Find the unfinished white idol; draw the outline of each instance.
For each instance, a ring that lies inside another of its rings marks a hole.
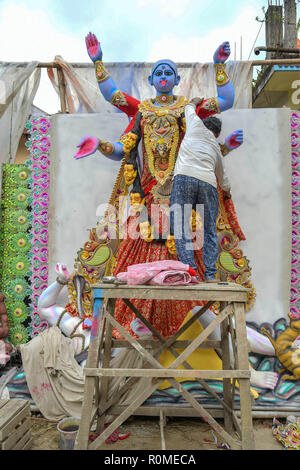
[[[79,317],[74,317],[70,315],[64,307],[57,304],[57,300],[60,293],[67,284],[71,277],[66,266],[62,264],[56,264],[57,280],[46,289],[39,298],[38,307],[39,312],[42,318],[48,322],[50,326],[56,325],[61,329],[62,333],[71,339],[73,343],[75,357],[88,348],[90,340],[90,329],[83,329],[81,315],[81,301],[80,297],[84,287],[79,276],[73,280],[77,293],[77,304]],[[275,356],[275,351],[268,338],[247,326],[247,335],[250,351],[263,355],[271,356]],[[267,389],[274,389],[278,380],[278,376],[275,372],[255,371],[250,365],[251,377],[251,385]],[[150,331],[146,327],[136,320],[131,322],[136,334],[140,336],[149,335]],[[209,325],[215,317],[214,313],[208,310],[198,320],[203,328]],[[220,328],[219,327],[207,338],[211,340],[221,340]],[[232,346],[230,343],[230,353],[232,362],[234,357]],[[194,315],[201,307],[197,307],[193,311]]]

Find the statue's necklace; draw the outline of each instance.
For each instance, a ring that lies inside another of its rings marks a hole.
[[[165,106],[171,104],[175,101],[176,97],[172,95],[171,96],[169,95],[162,94],[162,95],[155,96],[157,97],[152,101],[157,105],[161,106]]]

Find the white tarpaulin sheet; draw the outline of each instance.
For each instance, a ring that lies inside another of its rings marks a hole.
[[[62,66],[66,87],[67,105],[70,113],[101,112],[116,112],[115,108],[105,101],[98,88],[93,64],[73,66],[65,61],[60,55],[53,60]],[[119,89],[140,100],[154,96],[155,90],[148,82],[148,77],[151,73],[152,64],[138,63],[110,63],[104,64]],[[181,78],[179,85],[174,88],[174,94],[181,95],[191,98],[196,96],[206,98],[216,96],[215,73],[214,65],[210,63],[203,64],[199,63],[178,64],[178,73]],[[230,61],[224,66],[233,84],[235,92],[235,99],[234,108],[252,108],[252,69],[250,61]],[[49,70],[49,77],[58,93],[58,85],[56,71]]]
[[[0,168],[2,163],[13,163],[24,128],[29,116],[32,104],[39,85],[41,70],[37,68],[38,62],[27,63],[22,66],[12,63],[9,64],[0,62],[0,140],[1,144],[0,151]],[[0,170],[0,196],[1,194],[1,179],[2,173]]]

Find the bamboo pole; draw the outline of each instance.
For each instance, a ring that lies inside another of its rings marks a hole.
[[[61,107],[61,112],[64,114],[66,114],[67,110],[66,105],[66,98],[65,87],[63,71],[62,71],[61,67],[57,67],[57,71],[58,81],[59,92]]]
[[[59,94],[61,107],[61,111],[64,115],[67,111],[66,100],[65,85],[63,77],[63,73],[61,65],[54,62],[40,62],[37,67],[40,68],[57,68],[58,80]],[[257,66],[280,65],[300,65],[300,59],[271,59],[269,60],[260,60],[252,61],[251,66],[253,67]],[[71,63],[70,65],[74,67],[81,67],[92,66],[92,64],[81,64]],[[187,67],[190,65],[189,63],[182,63],[178,66]],[[18,63],[21,67],[27,63]],[[153,64],[146,64],[142,64],[151,66]]]

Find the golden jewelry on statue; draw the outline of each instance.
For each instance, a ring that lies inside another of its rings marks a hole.
[[[212,111],[216,113],[221,113],[220,108],[219,106],[217,97],[213,97],[215,98],[210,98],[206,99],[204,103],[200,107],[209,111]]]
[[[144,222],[140,222],[139,226],[141,237],[144,241],[148,242],[152,242],[154,237],[153,237],[151,225],[148,221]]]
[[[99,139],[99,146],[98,148],[101,153],[106,156],[109,155],[111,155],[114,151],[114,146],[112,143],[108,142],[104,142]]]
[[[110,102],[112,105],[119,106],[128,106],[128,103],[126,99],[124,94],[119,90],[117,90],[113,95]]]
[[[162,185],[167,181],[174,169],[179,141],[179,118],[184,115],[184,108],[187,103],[187,99],[183,97],[177,97],[173,104],[163,107],[159,107],[150,100],[143,101],[139,106],[139,110],[144,118],[144,143],[148,158],[148,165],[151,175],[154,176],[158,184]]]
[[[185,134],[186,132],[186,119],[185,116],[182,120],[182,124],[181,129]]]
[[[133,165],[131,164],[125,164],[124,169],[124,177],[126,186],[130,186],[134,181],[137,175],[137,170],[135,170]]]
[[[132,132],[128,132],[128,133],[122,136],[119,142],[123,144],[123,149],[125,154],[129,154],[131,150],[135,147],[137,140],[138,136]]]
[[[169,235],[166,240],[165,244],[168,250],[168,252],[172,255],[176,256],[177,254],[176,244],[175,239],[173,235]]]
[[[216,72],[216,82],[217,86],[223,86],[230,82],[230,79],[227,74],[225,70],[225,67],[223,63],[219,63],[214,65]]]
[[[69,282],[69,280],[64,281],[60,280],[57,276],[56,281],[56,282],[63,286],[67,285]]]
[[[224,144],[226,143],[221,144],[220,142],[219,146],[220,146],[221,153],[224,157],[225,156],[230,152],[230,149]]]
[[[172,96],[163,94],[161,95],[157,95],[155,99],[153,99],[153,103],[160,106],[164,106],[172,104],[177,98],[176,96],[170,95]]]
[[[133,206],[143,206],[145,201],[145,198],[141,198],[143,197],[137,192],[138,193],[131,192],[130,197],[130,205]]]
[[[201,230],[203,226],[202,219],[199,213],[197,213],[193,208],[190,221],[190,225],[192,232],[195,232]]]
[[[97,81],[101,83],[102,82],[106,81],[109,77],[110,79],[110,75],[109,73],[105,68],[102,61],[97,61],[95,62],[94,62],[96,74]]]

